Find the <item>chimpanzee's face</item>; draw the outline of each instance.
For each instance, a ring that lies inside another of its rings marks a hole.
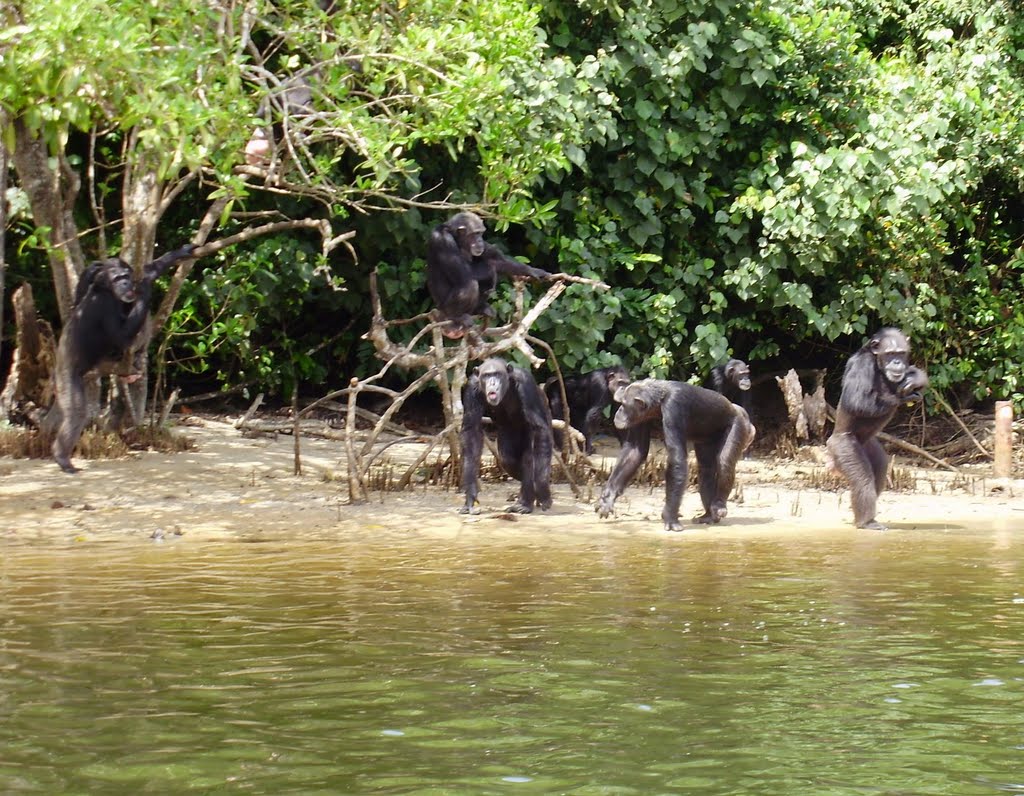
[[[739,390],[746,391],[750,389],[751,385],[749,367],[743,363],[739,365],[730,365],[726,370],[726,377],[731,380]]]
[[[105,261],[100,282],[106,286],[119,300],[125,303],[133,303],[137,297],[134,278],[130,266],[119,258],[111,258]]]
[[[455,237],[459,247],[464,255],[471,258],[481,256],[485,249],[485,243],[483,237],[485,226],[481,218],[473,212],[464,211],[456,214],[447,222],[446,226]]]
[[[883,334],[872,341],[875,353],[875,358],[877,367],[891,384],[899,384],[904,378],[908,365],[909,343],[901,333],[896,332]]]
[[[608,390],[614,401],[619,402],[617,395],[630,384],[631,378],[628,372],[623,368],[616,368],[608,372],[607,379]]]
[[[509,372],[504,362],[486,362],[477,369],[477,373],[481,389],[487,402],[491,406],[498,406],[502,401],[509,390]]]
[[[478,257],[483,254],[485,245],[483,237],[483,229],[475,230],[468,228],[460,230],[459,234],[460,238],[460,245],[463,251],[474,257]]]
[[[613,422],[617,429],[624,430],[643,423],[657,416],[660,405],[654,396],[650,395],[642,381],[630,384],[618,391],[614,399],[621,404],[615,414]]]

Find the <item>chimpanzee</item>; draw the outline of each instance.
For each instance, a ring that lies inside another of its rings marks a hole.
[[[450,320],[443,334],[455,340],[473,327],[472,316],[481,314],[489,319],[496,314],[487,301],[495,287],[498,273],[541,280],[550,276],[546,271],[530,266],[508,257],[494,246],[485,242],[483,236],[485,226],[480,217],[471,212],[459,212],[433,230],[428,243],[427,260],[427,281],[429,292],[440,312],[441,318]]]
[[[665,531],[683,530],[678,516],[683,494],[688,482],[687,444],[692,443],[697,459],[699,491],[705,511],[695,522],[706,524],[717,523],[727,515],[726,503],[734,484],[736,463],[754,438],[755,431],[745,410],[714,391],[681,382],[646,378],[619,389],[614,398],[620,405],[614,419],[615,427],[630,430],[595,509],[601,518],[611,515],[617,497],[622,493],[648,455],[652,431],[657,421],[661,421],[668,462],[666,474],[666,499],[662,515]]]
[[[732,402],[741,406],[750,414],[750,393],[751,383],[749,366],[743,361],[738,359],[730,359],[723,365],[719,365],[713,368],[703,386],[722,394]]]
[[[85,374],[99,366],[117,362],[130,347],[148,320],[149,302],[153,282],[177,261],[193,256],[196,246],[189,244],[165,254],[144,266],[142,276],[136,279],[130,266],[118,257],[92,262],[79,278],[72,312],[59,339],[55,372],[56,401],[60,422],[51,450],[55,460],[66,473],[78,472],[69,458],[88,420],[84,382]]]
[[[593,438],[604,408],[613,402],[613,396],[618,389],[628,384],[632,379],[624,367],[619,365],[599,369],[583,374],[570,375],[564,378],[565,393],[569,406],[569,424],[583,434],[585,439],[585,454],[593,454]],[[552,377],[546,381],[544,387],[552,417],[561,420],[565,419],[558,377]],[[562,447],[561,433],[556,431],[554,437],[556,446]]]
[[[489,416],[497,432],[498,463],[507,473],[522,483],[517,502],[508,508],[509,512],[527,514],[532,512],[534,505],[546,510],[552,506],[550,482],[553,441],[550,414],[542,392],[529,372],[499,358],[489,358],[476,368],[463,389],[464,414],[461,432],[463,467],[462,485],[467,499],[461,513],[472,513],[478,494],[478,478],[483,442],[483,416]]]
[[[255,128],[245,147],[246,162],[250,165],[263,166],[270,162],[271,151],[277,143],[283,141],[291,121],[310,115],[313,111],[313,84],[305,74],[299,74],[284,79],[277,90],[262,100],[256,114],[267,126]],[[316,80],[320,75],[319,69],[312,69],[307,72]]]
[[[850,357],[845,367],[833,434],[826,442],[830,465],[844,476],[850,485],[855,527],[882,530],[887,528],[875,519],[878,496],[886,485],[888,457],[876,435],[885,427],[901,404],[919,401],[928,383],[926,372],[907,364],[910,348],[907,338],[899,329],[887,327],[880,330],[860,349]]]

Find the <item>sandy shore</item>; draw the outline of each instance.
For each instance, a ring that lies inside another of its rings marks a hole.
[[[372,495],[369,503],[348,505],[342,442],[306,438],[302,444],[303,476],[292,475],[294,443],[290,436],[248,438],[225,421],[192,418],[178,430],[195,440],[195,450],[178,453],[143,452],[122,460],[74,460],[83,469],[76,475],[63,474],[52,461],[0,459],[0,536],[9,541],[74,541],[109,538],[187,535],[191,538],[232,538],[287,534],[302,538],[322,538],[354,527],[408,529],[412,533],[665,533],[660,526],[663,487],[631,486],[619,501],[613,518],[599,521],[593,509],[600,483],[585,488],[579,501],[565,484],[555,484],[553,510],[522,517],[505,516],[503,509],[517,490],[515,482],[484,482],[481,487],[481,513],[470,517],[457,513],[463,497],[455,491],[434,487]],[[700,510],[699,498],[691,488],[683,499],[685,536],[811,533],[852,528],[848,492],[809,488],[808,478],[821,464],[777,463],[752,458],[741,461],[738,470],[739,491],[723,524],[709,528],[687,522]],[[912,468],[914,485],[911,491],[886,492],[880,500],[879,517],[891,530],[944,531],[977,528],[1024,531],[1024,480],[995,481],[980,471],[963,475]],[[413,455],[416,443],[401,443],[387,452],[398,461]],[[617,443],[606,443],[598,450],[612,458],[617,454]]]

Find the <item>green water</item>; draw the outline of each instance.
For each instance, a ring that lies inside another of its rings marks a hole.
[[[688,539],[686,534],[552,538],[543,534],[491,538],[479,527],[455,540],[383,531],[320,541],[250,543],[148,540],[42,546],[0,542],[0,793],[541,794],[753,794],[757,796],[1024,793],[1024,532],[854,532],[814,539],[804,536]]]

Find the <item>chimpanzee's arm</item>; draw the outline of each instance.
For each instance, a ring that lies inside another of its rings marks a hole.
[[[908,366],[905,376],[899,387],[898,392],[902,401],[909,403],[913,403],[922,400],[924,389],[928,387],[929,381],[925,371],[913,366]]]
[[[142,279],[140,281],[140,287],[145,283],[152,285],[153,281],[167,271],[173,264],[182,259],[186,259],[193,256],[193,252],[199,247],[190,243],[177,249],[168,252],[144,266]]]
[[[894,388],[884,377],[876,364],[875,357],[869,352],[862,350],[851,356],[844,371],[840,402],[853,416],[862,418],[883,416],[890,412],[901,403]]]
[[[142,328],[148,315],[148,307],[145,301],[138,299],[131,305],[123,304],[110,294],[104,294],[101,300],[91,305],[90,310],[93,314],[94,322],[99,323],[102,330],[101,334],[105,345],[104,358],[117,358],[128,349]]]
[[[545,279],[551,275],[542,269],[532,267],[505,255],[496,247],[491,244],[487,244],[482,255],[479,259],[483,260],[497,272],[515,276],[527,277],[534,279]]]
[[[464,411],[461,431],[462,473],[462,486],[467,500],[460,513],[471,513],[477,501],[479,471],[483,445],[483,433],[484,397],[477,377],[472,375],[463,389],[463,407]]]
[[[191,243],[166,253],[143,267],[143,274],[136,284],[136,298],[127,314],[123,315],[117,313],[107,314],[103,322],[105,326],[108,339],[117,350],[122,352],[128,349],[146,322],[149,314],[149,303],[153,282],[177,261],[190,257],[197,247]]]
[[[461,286],[473,279],[473,275],[468,256],[462,252],[455,237],[443,224],[432,231],[428,244],[428,267],[443,277],[444,282],[449,285]]]
[[[603,518],[611,515],[616,500],[633,478],[637,470],[646,459],[649,453],[652,422],[648,421],[629,429],[614,467],[601,493],[596,509],[599,516]]]

